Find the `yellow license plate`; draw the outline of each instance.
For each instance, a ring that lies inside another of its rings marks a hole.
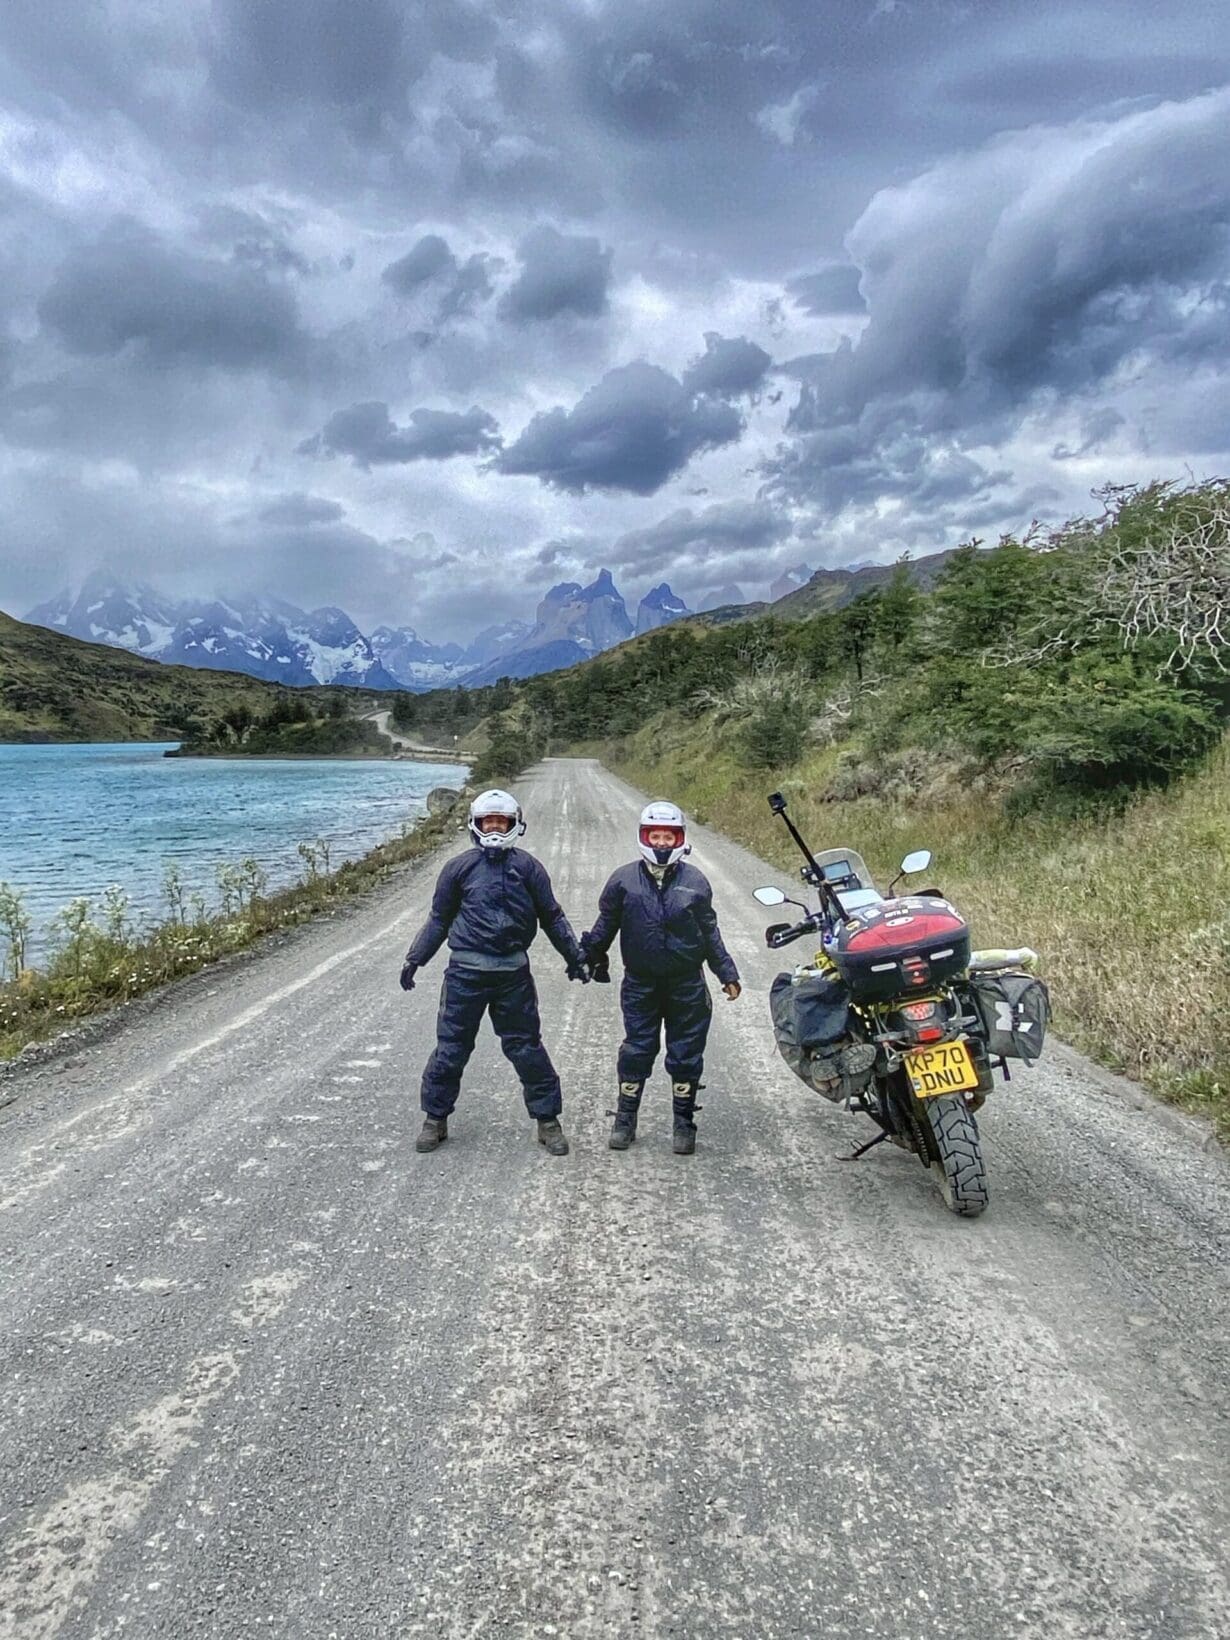
[[[978,1087],[978,1075],[965,1042],[950,1042],[918,1050],[905,1056],[905,1064],[915,1095],[922,1099],[960,1092]]]

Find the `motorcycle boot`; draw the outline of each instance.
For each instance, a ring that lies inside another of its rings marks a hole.
[[[552,1117],[538,1120],[537,1127],[537,1136],[539,1144],[543,1145],[551,1156],[568,1155],[570,1147],[558,1118]]]
[[[416,1152],[423,1153],[433,1151],[447,1139],[447,1118],[434,1118],[429,1116],[425,1118],[415,1146]]]
[[[627,1150],[636,1139],[639,1110],[645,1082],[620,1082],[617,1107],[614,1113],[614,1121],[609,1138],[609,1148],[616,1150]]]
[[[674,1117],[673,1150],[676,1155],[692,1155],[696,1146],[696,1131],[695,1114],[701,1107],[696,1104],[696,1097],[701,1084],[694,1082],[675,1082],[673,1086],[673,1113]]]

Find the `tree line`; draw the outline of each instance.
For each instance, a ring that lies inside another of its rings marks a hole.
[[[930,592],[920,590],[904,560],[885,584],[840,609],[789,621],[773,615],[712,627],[694,623],[666,627],[574,669],[473,692],[453,691],[458,719],[487,715],[493,746],[475,772],[478,779],[509,778],[546,749],[630,737],[660,712],[721,722],[739,759],[751,767],[788,769],[814,744],[855,739],[872,758],[911,747],[1009,765],[1034,796],[1091,796],[1162,784],[1200,759],[1220,738],[1230,717],[1230,484],[1221,481],[1183,487],[1165,483],[1103,490],[1099,515],[1003,538],[993,549],[973,540],[951,556]],[[417,699],[414,711],[433,720],[442,707],[430,696]]]

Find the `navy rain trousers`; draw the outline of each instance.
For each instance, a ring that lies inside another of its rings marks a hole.
[[[473,1051],[482,1018],[488,1010],[503,1051],[520,1078],[529,1116],[542,1119],[558,1115],[562,1108],[561,1083],[542,1041],[537,991],[528,964],[514,970],[485,971],[450,963],[444,974],[437,1024],[437,1045],[423,1072],[420,1106],[428,1116],[439,1119],[452,1114],[458,1098],[462,1076]]]
[[[626,1035],[618,1056],[618,1075],[620,1082],[642,1082],[650,1078],[659,1050],[663,1025],[666,1039],[665,1067],[673,1082],[699,1083],[713,1008],[702,968],[698,968],[685,977],[656,978],[625,971],[621,988],[621,1004]]]

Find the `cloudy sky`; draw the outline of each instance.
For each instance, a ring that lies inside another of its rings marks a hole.
[[[1230,32],[1219,0],[630,0],[8,0],[0,11],[0,606],[18,612],[99,564],[175,591],[264,590],[453,638],[531,608],[545,586],[610,566],[629,598],[665,577],[692,602],[732,580],[754,595],[786,564],[887,560],[1087,508],[1095,484],[1230,468]]]

